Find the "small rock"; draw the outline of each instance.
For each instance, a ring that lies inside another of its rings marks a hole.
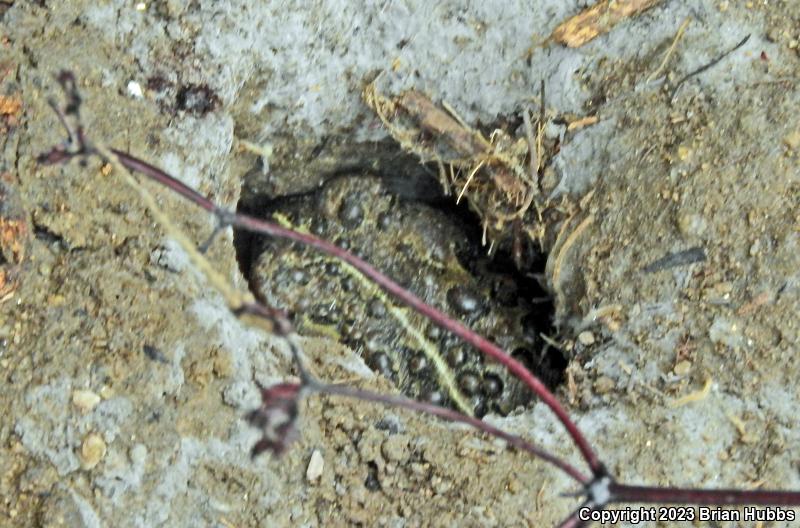
[[[133,446],[129,452],[129,456],[132,463],[136,466],[142,467],[145,464],[148,453],[147,447],[143,444],[140,443]]]
[[[784,144],[791,150],[795,151],[800,150],[800,129],[790,133],[783,138]]]
[[[690,238],[695,237],[702,237],[706,232],[708,228],[708,225],[705,219],[702,215],[694,213],[687,213],[679,216],[677,222],[678,228],[683,235]]]
[[[604,394],[609,392],[615,388],[615,382],[610,377],[606,376],[601,376],[595,381],[594,386],[595,392],[598,394]]]
[[[673,370],[675,374],[679,376],[683,376],[687,375],[690,371],[692,365],[690,361],[686,360],[680,360],[675,366]]]
[[[595,338],[592,332],[588,331],[584,331],[579,334],[577,338],[580,343],[585,346],[592,346],[595,342]]]
[[[408,439],[405,435],[399,434],[390,436],[383,442],[381,450],[382,454],[387,461],[400,463],[405,461],[409,458]]]
[[[321,453],[317,448],[312,453],[307,467],[306,478],[308,482],[313,483],[317,481],[322,475],[324,468],[324,459]]]
[[[72,392],[72,403],[84,414],[93,410],[101,400],[101,397],[92,391],[80,389]]]
[[[132,80],[127,83],[127,90],[130,95],[135,98],[139,99],[143,97],[143,92],[141,86],[138,82]]]
[[[213,366],[213,371],[216,376],[220,378],[230,378],[233,376],[234,370],[233,360],[230,353],[220,350],[214,355]]]
[[[96,433],[89,433],[84,439],[82,443],[79,455],[82,468],[86,470],[90,470],[96,466],[102,459],[105,456],[107,448],[106,444],[102,437]]]
[[[750,256],[753,257],[757,257],[761,250],[761,243],[760,239],[756,239],[751,245],[749,251]]]

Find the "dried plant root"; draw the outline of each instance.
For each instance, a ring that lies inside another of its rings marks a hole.
[[[419,91],[409,90],[394,98],[382,96],[373,82],[366,87],[363,94],[366,104],[373,109],[392,137],[406,150],[418,156],[422,162],[435,162],[440,166],[440,176],[446,191],[457,195],[459,202],[466,197],[470,205],[481,217],[487,232],[487,243],[491,244],[505,232],[509,223],[522,217],[532,205],[539,214],[542,206],[536,177],[526,166],[525,160],[529,152],[529,142],[523,138],[515,140],[502,130],[495,130],[488,139],[480,131],[470,128],[454,109],[444,102],[440,107]],[[532,166],[540,167],[543,162],[541,144],[535,152],[531,151]],[[538,122],[537,129],[541,137],[542,124]]]

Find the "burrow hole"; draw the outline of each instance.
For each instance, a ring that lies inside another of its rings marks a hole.
[[[490,271],[503,276],[513,284],[517,301],[526,307],[522,325],[529,334],[555,336],[556,332],[553,326],[554,308],[552,297],[541,284],[547,257],[530,244],[524,244],[523,268],[518,268],[512,255],[510,239],[499,245],[491,259],[486,258],[486,248],[482,243],[482,231],[480,219],[464,202],[457,206],[453,196],[445,196],[438,180],[436,167],[427,167],[418,163],[415,158],[400,151],[395,143],[386,142],[379,145],[384,151],[376,154],[374,144],[369,151],[381,158],[394,160],[390,168],[370,159],[359,160],[353,152],[362,153],[364,149],[355,145],[348,154],[347,146],[343,149],[341,169],[330,171],[320,178],[320,183],[343,173],[361,169],[383,179],[386,185],[399,200],[423,202],[459,220],[467,236],[466,244],[462,244],[458,254],[459,262],[467,270],[474,274],[479,261],[483,267],[488,260]],[[259,178],[262,172],[257,166],[246,178],[238,208],[238,212],[268,219],[281,204],[315,192],[313,189],[298,193],[271,194],[263,189],[272,187]],[[554,389],[563,382],[568,361],[560,351],[539,338],[534,346],[514,349],[511,353]],[[260,236],[242,231],[234,231],[234,245],[240,270],[252,285],[251,275],[261,242]],[[289,317],[297,316],[289,311]]]

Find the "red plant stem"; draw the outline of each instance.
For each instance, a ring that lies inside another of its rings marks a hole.
[[[533,374],[522,364],[496,345],[445,314],[441,311],[429,305],[362,259],[325,240],[308,233],[301,233],[278,225],[274,223],[235,213],[230,219],[232,225],[255,232],[292,240],[317,249],[351,265],[383,289],[438,325],[454,334],[503,365],[514,375],[529,387],[552,411],[563,425],[594,474],[603,472],[601,463],[586,439],[553,393]]]
[[[253,232],[296,241],[319,250],[351,265],[383,289],[438,325],[454,334],[503,365],[514,375],[524,383],[548,406],[565,428],[594,474],[603,473],[603,467],[588,441],[552,392],[522,364],[496,345],[434,307],[429,305],[362,259],[325,240],[308,233],[301,233],[268,221],[257,219],[246,215],[225,211],[187,185],[152,165],[118,150],[112,149],[122,164],[131,170],[139,172],[157,181],[206,210],[221,216],[228,224]]]
[[[580,509],[574,512],[566,519],[559,524],[558,528],[576,528],[583,525],[585,523],[580,520],[578,514]],[[581,506],[582,509],[585,506]]]
[[[206,210],[218,215],[226,222],[249,231],[293,240],[315,248],[353,266],[385,290],[440,326],[451,332],[502,364],[529,387],[551,409],[567,431],[595,476],[603,471],[603,467],[587,440],[549,389],[520,363],[494,344],[420,299],[362,259],[314,235],[298,232],[273,223],[222,209],[193,189],[158,168],[116,149],[111,149],[126,167],[152,178]],[[609,487],[611,498],[608,502],[625,503],[654,503],[734,505],[757,504],[761,505],[800,506],[800,492],[784,491],[720,489],[695,489],[631,486],[612,482]],[[442,407],[403,398],[382,395],[335,385],[321,385],[316,389],[331,394],[337,394],[416,410],[466,424],[505,440],[511,445],[529,452],[554,465],[582,484],[586,484],[590,481],[572,466],[521,438],[493,427],[479,420]],[[571,517],[565,521],[570,526]]]
[[[197,191],[154,166],[117,149],[110,149],[128,169],[144,174],[215,215],[221,225],[231,225],[254,232],[293,240],[315,248],[350,264],[382,288],[443,328],[455,334],[502,364],[545,402],[565,428],[592,470],[592,478],[586,477],[570,464],[520,437],[506,432],[476,418],[442,407],[401,397],[369,392],[346,386],[323,384],[304,371],[298,353],[291,340],[292,325],[280,312],[258,303],[246,303],[239,311],[274,321],[277,334],[287,339],[303,376],[303,383],[296,388],[304,387],[316,392],[355,398],[432,414],[441,418],[468,425],[485,433],[499,438],[550,463],[584,486],[583,492],[589,499],[582,504],[593,511],[602,510],[608,503],[642,503],[716,505],[800,506],[800,491],[666,488],[618,484],[612,480],[585,438],[556,398],[537,377],[497,346],[423,301],[361,259],[334,245],[313,235],[296,232],[273,223],[238,214],[218,206]],[[80,99],[71,73],[64,71],[58,78],[68,97],[69,105],[65,113],[51,103],[70,136],[71,151],[65,146],[59,146],[38,157],[40,162],[49,164],[62,163],[74,157],[94,153],[83,134],[78,114]],[[574,528],[583,525],[577,509],[561,523],[561,528]],[[78,127],[73,131],[66,119],[66,113],[78,119]]]
[[[130,170],[141,173],[157,181],[176,193],[193,202],[197,205],[208,211],[213,212],[217,210],[216,205],[210,200],[197,191],[158,168],[150,164],[117,149],[111,148],[110,151],[114,153],[122,164]]]
[[[520,379],[551,408],[573,439],[593,473],[602,472],[602,465],[586,439],[572,421],[553,393],[533,374],[499,347],[420,299],[362,259],[325,240],[310,234],[298,232],[280,225],[241,214],[224,211],[198,192],[160,169],[116,149],[111,149],[121,163],[129,169],[148,176],[204,209],[222,216],[224,220],[234,226],[254,232],[296,241],[324,252],[351,265],[388,292],[440,326],[460,337],[505,366]],[[582,484],[586,484],[590,481],[572,466],[521,438],[489,425],[478,419],[438,406],[404,398],[393,397],[332,385],[321,385],[317,383],[318,389],[324,387],[328,393],[346,395],[371,401],[381,402],[424,412],[450,420],[469,424],[476,428],[505,440],[516,447],[523,449],[553,464]]]
[[[636,486],[620,484],[613,482],[609,485],[609,491],[611,495],[609,502],[620,503],[690,504],[697,505],[742,505],[781,506],[800,506],[800,492],[794,491],[768,490],[709,489]]]
[[[466,424],[485,433],[505,440],[509,445],[532,454],[553,465],[581,484],[586,485],[592,481],[570,464],[516,435],[511,434],[493,426],[477,418],[460,413],[451,409],[407,398],[366,391],[343,385],[325,384],[320,383],[315,380],[306,380],[306,388],[317,392],[379,403],[390,406],[406,408],[413,411],[427,413],[449,421]]]

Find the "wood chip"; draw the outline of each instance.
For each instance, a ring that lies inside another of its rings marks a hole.
[[[598,118],[595,114],[595,116],[588,116],[571,121],[567,126],[567,130],[570,131],[577,130],[585,127],[590,126],[598,122]]]
[[[756,296],[750,301],[742,305],[737,312],[737,315],[742,316],[746,316],[751,314],[757,311],[759,307],[760,307],[770,301],[770,296],[769,292],[763,292]]]
[[[562,23],[551,33],[550,40],[573,48],[579,47],[598,36],[607,32],[623,19],[637,15],[661,2],[663,0],[603,0]]]
[[[0,95],[0,115],[5,116],[10,116],[17,119],[21,113],[22,105],[22,99],[18,96],[10,96]]]

